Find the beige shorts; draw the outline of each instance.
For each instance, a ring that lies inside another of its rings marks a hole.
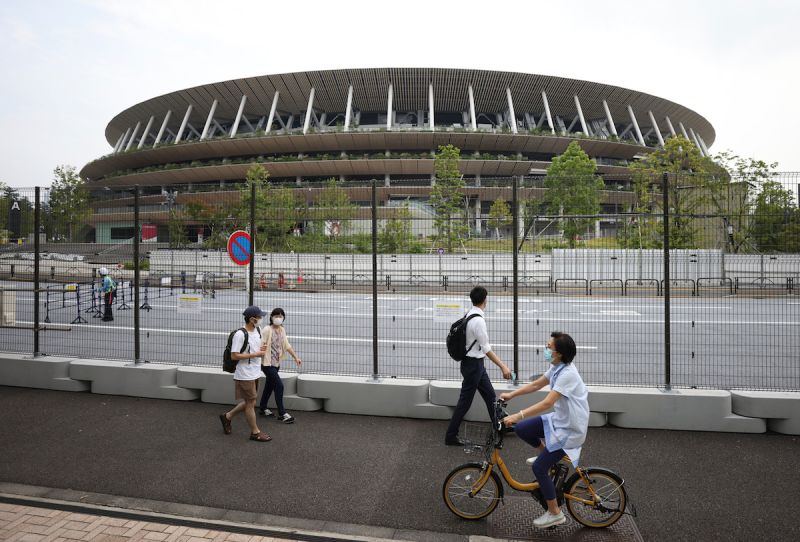
[[[257,399],[258,393],[258,380],[234,380],[235,384],[235,398],[238,400],[253,400]]]

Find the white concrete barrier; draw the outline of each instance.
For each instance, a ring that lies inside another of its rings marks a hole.
[[[733,410],[736,414],[766,419],[768,429],[780,433],[796,435],[800,434],[800,393],[794,392],[781,392],[731,391]]]
[[[69,391],[89,391],[89,383],[71,378],[69,372],[72,358],[68,358],[45,356],[35,358],[28,355],[7,353],[9,354],[0,354],[0,384],[14,386]]]
[[[100,360],[75,360],[70,363],[69,373],[71,378],[91,382],[91,389],[92,393],[179,400],[197,400],[200,394],[197,390],[178,387],[177,382],[177,367],[168,365],[147,363],[134,366],[130,363]]]

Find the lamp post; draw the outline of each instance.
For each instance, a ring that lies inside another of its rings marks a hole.
[[[174,257],[173,234],[173,229],[170,225],[173,218],[172,211],[175,204],[178,193],[177,190],[172,190],[168,191],[161,191],[165,199],[164,205],[166,203],[168,210],[168,232],[169,238],[170,260],[170,281],[174,274]]]

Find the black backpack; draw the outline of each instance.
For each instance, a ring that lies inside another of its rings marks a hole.
[[[223,371],[230,373],[234,373],[239,360],[233,360],[231,354],[233,338],[237,332],[242,331],[244,334],[244,339],[242,347],[239,353],[244,353],[249,344],[249,335],[246,329],[243,327],[233,331],[229,335],[226,347],[223,354]],[[256,327],[256,328],[261,336],[260,328]]]
[[[446,341],[447,350],[450,357],[457,361],[463,361],[467,353],[474,345],[478,341],[476,340],[468,347],[466,347],[466,332],[467,324],[472,318],[481,316],[480,314],[474,313],[468,316],[465,316],[454,322],[451,326]]]

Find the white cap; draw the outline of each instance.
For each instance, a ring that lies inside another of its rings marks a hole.
[[[102,267],[98,270],[100,275],[107,275],[109,272],[107,268],[103,267]]]

